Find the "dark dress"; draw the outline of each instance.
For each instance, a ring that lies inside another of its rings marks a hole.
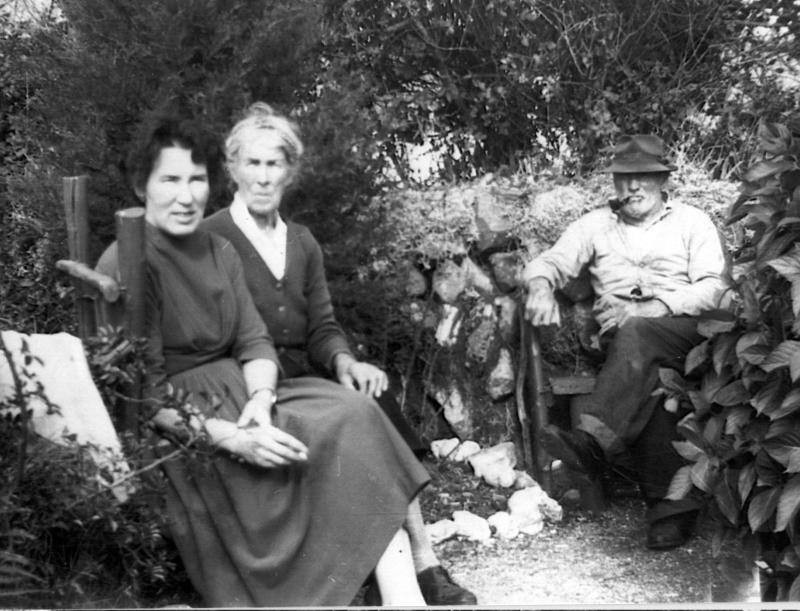
[[[273,424],[307,444],[310,458],[305,465],[266,469],[243,464],[218,453],[204,459],[173,459],[164,465],[167,483],[166,503],[169,525],[190,578],[208,606],[340,606],[349,604],[406,517],[408,503],[428,481],[428,475],[377,405],[366,397],[355,403],[352,392],[335,383],[316,380],[310,384],[302,378],[279,382]],[[192,402],[211,416],[210,397],[223,398],[215,416],[235,421],[247,397],[240,363],[255,358],[275,359],[275,350],[244,282],[241,261],[232,246],[223,239],[202,230],[183,238],[171,237],[147,225],[149,379],[167,381],[175,388],[191,391]],[[98,270],[117,277],[116,245],[111,245],[99,262]]]
[[[332,379],[334,357],[341,352],[352,356],[345,334],[335,317],[325,274],[322,249],[307,227],[287,220],[286,270],[282,280],[277,279],[249,240],[234,222],[227,207],[205,219],[201,226],[224,237],[235,247],[243,262],[245,278],[257,308],[274,339],[284,377],[317,376]],[[391,392],[385,392],[377,401],[414,452],[424,452],[427,448],[403,416],[400,407]]]

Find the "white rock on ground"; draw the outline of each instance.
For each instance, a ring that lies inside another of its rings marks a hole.
[[[521,521],[528,516],[532,517],[537,513],[550,521],[557,522],[563,518],[563,510],[558,502],[553,499],[539,486],[534,486],[515,492],[508,500],[508,509],[511,514],[517,516]]]
[[[497,361],[489,376],[487,384],[487,391],[490,397],[495,400],[511,395],[515,390],[515,378],[516,376],[511,355],[508,349],[501,347]]]
[[[458,535],[483,543],[487,543],[491,538],[491,529],[487,520],[468,511],[463,510],[453,511],[453,520],[456,526]]]
[[[467,440],[460,444],[451,457],[452,460],[460,462],[466,461],[467,459],[481,451],[479,444],[471,440]]]
[[[513,485],[516,479],[516,474],[513,469],[516,464],[516,454],[513,442],[504,442],[485,449],[469,457],[468,461],[472,467],[476,476],[482,478],[490,485],[497,487],[509,487]]]
[[[452,458],[452,455],[461,442],[458,438],[452,437],[454,438],[434,440],[430,443],[431,451],[435,458],[439,459]]]
[[[507,511],[500,511],[490,516],[487,520],[490,526],[494,529],[495,533],[499,538],[508,540],[516,538],[519,534],[519,525],[516,519],[511,516]]]
[[[431,524],[425,524],[425,530],[432,544],[437,544],[458,535],[458,528],[456,524],[453,520],[443,519]]]
[[[514,472],[516,477],[513,485],[515,489],[519,490],[535,486],[539,486],[538,482],[530,475],[526,471],[516,470]]]

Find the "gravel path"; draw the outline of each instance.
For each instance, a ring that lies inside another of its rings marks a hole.
[[[750,574],[739,572],[733,584],[718,568],[722,559],[739,563],[739,550],[732,544],[727,545],[721,557],[713,558],[711,552],[711,525],[700,522],[698,533],[684,546],[670,551],[652,551],[645,548],[644,505],[636,497],[613,498],[610,507],[599,516],[566,507],[564,521],[548,525],[538,536],[521,535],[509,542],[493,538],[488,545],[457,539],[446,540],[437,547],[437,554],[456,580],[476,593],[479,605],[558,605],[582,603],[620,604],[683,604],[717,602],[758,602],[758,591]],[[463,471],[458,487],[458,474],[451,467],[443,474],[441,467],[429,466],[434,473],[433,485],[423,499],[423,508],[432,520],[446,517],[451,508],[465,508],[482,516],[502,508],[496,489],[489,489]],[[450,507],[432,506],[433,500],[443,496]]]

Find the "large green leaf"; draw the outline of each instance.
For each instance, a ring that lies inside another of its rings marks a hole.
[[[800,475],[796,474],[790,478],[784,486],[779,500],[777,509],[775,531],[777,532],[785,530],[790,520],[795,516],[800,505]]]
[[[705,340],[690,350],[685,360],[684,371],[684,375],[689,375],[706,362],[709,350],[709,340]]]
[[[721,512],[730,523],[735,526],[738,525],[739,520],[740,506],[739,500],[736,497],[736,493],[731,488],[726,478],[720,478],[714,488],[714,498]]]
[[[686,465],[677,470],[672,479],[665,499],[675,501],[683,499],[688,495],[692,488],[691,472],[692,466]]]
[[[707,445],[703,436],[701,428],[694,413],[690,413],[678,422],[677,428],[678,432],[689,441],[698,447],[705,448]]]
[[[794,340],[785,340],[772,350],[768,356],[760,363],[760,367],[766,371],[770,371],[782,367],[788,367],[793,357],[800,352],[800,341]]]
[[[713,446],[718,443],[724,429],[725,423],[725,415],[721,413],[714,415],[707,420],[704,428],[703,435],[707,442]]]
[[[711,404],[707,398],[705,393],[701,391],[691,390],[687,393],[697,416],[701,417],[707,414],[711,408]]]
[[[688,441],[673,441],[672,444],[675,449],[680,456],[689,461],[695,462],[704,454],[703,450],[692,443]]]
[[[762,446],[769,456],[785,467],[788,472],[800,472],[800,432],[794,431],[788,433],[764,440]]]
[[[785,392],[784,384],[781,378],[777,375],[772,377],[755,393],[750,400],[750,404],[754,407],[757,413],[768,413],[775,410],[779,407]]]
[[[671,391],[681,393],[685,392],[687,388],[687,384],[684,378],[676,371],[670,368],[659,368],[658,372],[661,383],[665,388]]]
[[[738,379],[725,386],[716,393],[713,398],[713,402],[723,406],[733,406],[749,402],[750,395],[744,386],[741,380]]]
[[[773,421],[784,417],[797,411],[800,409],[800,388],[793,388],[786,396],[781,403],[780,407],[778,409],[767,414]]]
[[[740,360],[744,360],[753,364],[759,364],[769,353],[769,342],[765,333],[760,331],[754,331],[743,334],[736,343],[736,353]],[[761,359],[756,361],[744,357],[745,352],[752,352],[752,358],[758,357]],[[753,351],[754,348],[760,348],[760,350]]]
[[[756,481],[756,473],[754,463],[749,463],[740,470],[738,481],[738,490],[742,505],[743,506],[754,486]]]
[[[798,352],[793,355],[789,365],[790,367],[790,375],[793,382],[797,382],[800,377],[800,352]]]
[[[730,408],[726,415],[725,428],[725,435],[736,435],[751,421],[752,413],[752,408],[745,406],[739,406]]]
[[[757,494],[750,503],[748,509],[748,522],[752,531],[755,532],[764,524],[768,521],[775,511],[781,494],[781,488],[771,488]]]
[[[788,596],[788,601],[800,601],[800,575],[798,575],[793,581],[789,589]]]
[[[736,319],[728,320],[704,319],[698,320],[697,331],[706,338],[710,338],[715,335],[728,332],[733,330],[737,323]]]
[[[781,487],[783,480],[784,466],[773,458],[770,455],[764,448],[756,454],[755,467],[757,477],[756,482],[757,486]]]
[[[774,269],[785,278],[791,281],[795,276],[800,275],[800,245],[795,244],[790,252],[769,261],[768,265]]]
[[[712,351],[712,357],[715,373],[720,374],[725,366],[733,363],[736,357],[735,352],[735,347],[738,337],[737,333],[729,332],[720,335],[715,338]]]
[[[704,492],[710,493],[713,485],[716,474],[714,469],[707,455],[702,454],[696,463],[691,466],[690,477],[692,484]]]

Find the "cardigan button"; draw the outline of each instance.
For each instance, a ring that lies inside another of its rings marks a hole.
[[[283,313],[285,312],[286,308],[286,307],[282,305],[278,307],[278,312]]]
[[[283,284],[281,281],[277,281],[275,285],[276,289],[280,289],[279,290],[283,288]]]

